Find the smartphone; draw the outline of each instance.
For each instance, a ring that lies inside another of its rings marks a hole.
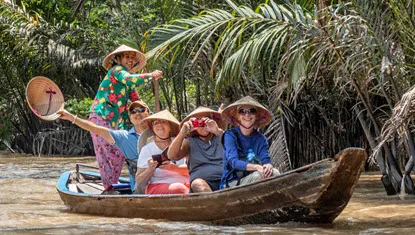
[[[157,154],[153,155],[152,156],[153,161],[157,161],[157,163],[158,163],[156,167],[158,168],[158,167],[163,164],[162,163],[166,161],[170,161],[170,160],[167,155],[168,148],[166,148],[161,154]]]

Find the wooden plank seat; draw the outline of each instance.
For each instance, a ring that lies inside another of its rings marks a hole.
[[[77,192],[81,192],[91,194],[101,194],[105,189],[102,183],[84,182],[86,183],[78,183],[76,184],[76,188],[75,190],[72,186],[70,191]],[[129,184],[123,183],[124,184],[118,183],[120,184],[113,184],[114,190],[117,191],[128,191],[131,189],[130,188]]]
[[[69,191],[74,192],[78,192],[78,188],[77,188],[76,184],[69,183],[68,186]]]
[[[79,191],[84,192],[82,193],[93,194],[101,194],[103,192],[104,188],[103,186],[93,183],[87,183],[85,184],[81,183],[77,183],[76,185]]]

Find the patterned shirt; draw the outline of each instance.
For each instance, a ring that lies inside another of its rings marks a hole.
[[[150,82],[151,77],[143,74],[130,74],[127,69],[120,65],[116,65],[107,72],[107,74],[101,83],[93,103],[89,111],[97,114],[110,124],[113,129],[127,129],[128,111],[128,107],[127,100],[135,101],[139,99],[139,96],[136,90],[137,85]]]

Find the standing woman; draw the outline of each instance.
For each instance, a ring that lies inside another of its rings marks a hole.
[[[269,154],[267,138],[255,129],[268,125],[272,120],[272,115],[265,107],[249,96],[247,96],[226,107],[222,113],[222,117],[235,127],[225,132],[223,139],[224,143],[223,166],[223,172],[221,182],[221,189],[241,185],[252,183],[272,176],[279,175],[279,171],[272,167]]]
[[[103,66],[108,72],[99,87],[95,98],[90,110],[89,120],[98,125],[114,130],[122,130],[127,129],[128,111],[127,100],[135,101],[139,99],[136,89],[137,85],[150,82],[151,78],[157,80],[162,76],[162,72],[157,70],[151,73],[139,74],[134,73],[145,66],[146,62],[145,55],[137,50],[122,44],[121,46],[104,58]],[[113,184],[117,183],[122,169],[125,158],[121,151],[116,146],[111,144],[97,134],[91,132],[95,152],[102,180],[105,190],[111,190]]]

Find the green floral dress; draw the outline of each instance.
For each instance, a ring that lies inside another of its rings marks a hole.
[[[151,78],[150,76],[139,74],[130,74],[127,69],[120,65],[116,65],[108,71],[106,76],[101,83],[93,103],[89,111],[98,115],[104,120],[108,122],[113,129],[127,129],[128,111],[128,107],[127,100],[135,101],[139,99],[139,96],[136,90],[137,85],[150,82]]]

